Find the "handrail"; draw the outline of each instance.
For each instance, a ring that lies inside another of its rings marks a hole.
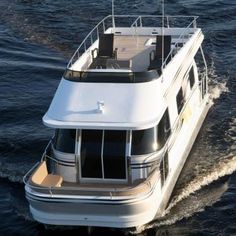
[[[181,40],[185,35],[189,36],[189,34],[187,34],[188,31],[191,27],[192,24],[194,29],[195,27],[196,29],[196,21],[198,17],[195,16],[193,21],[185,28],[184,29],[182,33],[177,40],[177,41],[174,45],[174,46],[169,53],[164,61],[162,65],[162,73],[163,71],[163,70],[166,66],[167,65],[169,60],[171,60],[174,55],[180,50],[180,47],[178,46],[180,42],[180,40],[182,44],[184,44],[184,41],[182,41]],[[176,50],[177,48],[177,52]]]
[[[142,193],[138,192],[138,195],[146,194],[153,190],[155,186],[157,183],[156,178],[154,178],[158,173],[158,172],[154,170],[147,178],[146,180],[141,183],[137,185],[133,185],[125,186],[118,188],[110,188],[112,187],[104,188],[98,188],[94,187],[90,189],[85,189],[85,191],[98,191],[98,190],[103,192],[106,193],[105,197],[118,197],[120,196],[116,194],[119,193],[127,191],[136,191],[142,186],[147,184],[148,186],[148,190],[146,193]],[[55,187],[51,187],[36,185],[31,182],[28,181],[27,177],[29,177],[30,171],[25,176],[24,183],[26,186],[32,190],[37,191],[44,191],[44,193],[47,193],[51,195],[54,194],[58,194],[59,190],[60,194],[64,191],[81,191],[82,189],[78,186],[67,186]],[[137,196],[137,195],[132,196],[132,198],[138,197]],[[36,163],[37,165],[40,163]]]
[[[103,26],[102,27],[103,33],[108,29],[113,27],[111,24],[110,27],[106,27],[105,23],[110,17],[112,20],[112,15],[108,15],[99,22],[88,34],[81,43],[72,56],[68,63],[67,68],[70,68],[74,63],[75,59],[79,59],[80,55],[80,50],[83,50],[82,54],[88,49],[86,44],[90,43],[90,47],[99,37],[99,27]],[[114,15],[114,19],[119,18],[136,18],[132,24],[127,25],[127,27],[135,27],[136,29],[139,27],[143,27],[143,18],[161,18],[164,16],[160,15]],[[192,24],[195,29],[196,27],[196,22],[197,16],[190,16],[176,15],[172,16],[166,15],[165,17],[166,19],[167,25],[169,28],[169,21],[171,18],[174,19],[185,18],[185,19],[189,18],[193,18],[194,20],[186,27],[189,28]],[[94,41],[93,34],[95,31],[96,33],[96,38]],[[138,24],[138,20],[139,22],[140,20],[139,25]],[[88,39],[89,40],[91,41],[89,43]]]
[[[23,180],[23,182],[26,186],[27,184],[27,180],[28,182],[29,177],[31,174],[36,168],[39,164],[41,162],[36,162],[30,170],[24,175]]]
[[[140,20],[140,26],[142,26],[142,16],[138,16],[135,21],[131,24],[131,28],[132,27],[136,26],[137,27],[138,20]]]
[[[30,170],[24,175],[23,179],[23,183],[26,184],[27,184],[27,181],[32,172],[34,171],[39,164],[40,162],[38,162],[40,161],[36,162]],[[41,158],[41,162],[43,161],[44,161],[47,156],[47,152],[52,142],[52,139],[50,139],[45,149],[44,150],[44,151]]]
[[[48,159],[56,163],[56,164],[60,164],[64,165],[64,162],[57,159],[57,158],[47,155],[44,156],[45,160],[44,158],[45,161]],[[68,163],[68,166],[74,167],[75,165],[72,161],[70,166]]]
[[[49,148],[52,143],[52,139],[50,139],[47,145],[44,150],[43,154],[42,155],[41,161],[42,161],[46,158],[44,157],[48,155],[47,154]]]
[[[67,66],[68,69],[71,65],[72,67],[72,63],[74,58],[78,53],[78,59],[79,57],[79,51],[82,47],[83,46],[84,46],[86,41],[91,35],[92,37],[93,32],[98,29],[98,28],[102,23],[103,27],[103,31],[105,32],[104,24],[105,20],[106,20],[112,16],[110,15],[107,16],[100,21],[88,34],[81,43],[80,45],[72,56]],[[91,37],[91,41],[94,42],[93,38]],[[95,41],[98,39],[98,35],[97,35],[97,39]],[[98,34],[98,32],[96,33]]]

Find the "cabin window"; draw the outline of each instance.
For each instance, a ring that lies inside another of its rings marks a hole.
[[[190,69],[189,76],[190,87],[192,90],[193,85],[194,87],[195,81],[194,72],[193,67]]]
[[[131,150],[132,155],[139,155],[151,153],[157,151],[158,146],[157,143],[157,132],[156,127],[155,127],[147,129],[134,131],[132,133],[132,152]]]
[[[54,148],[59,151],[66,153],[75,153],[75,144],[76,130],[72,129],[57,129],[55,133],[54,140],[53,139]]]
[[[178,93],[176,98],[177,104],[178,115],[180,113],[182,109],[184,104],[184,100],[182,87],[181,87]]]
[[[162,148],[164,145],[170,134],[170,123],[168,109],[166,109],[165,113],[164,113],[158,126],[144,130],[140,130],[132,131],[132,149],[131,151],[132,155],[139,155],[148,154],[156,151]]]
[[[170,130],[170,126],[169,113],[167,108],[158,126],[158,143],[160,148],[163,147],[168,138],[170,134],[171,128]]]
[[[126,179],[126,131],[102,130],[82,130],[81,147],[80,153],[81,163],[81,177],[84,178],[107,179]]]
[[[163,186],[167,178],[169,170],[168,154],[168,153],[167,151],[161,161],[160,166],[161,181],[161,185]]]

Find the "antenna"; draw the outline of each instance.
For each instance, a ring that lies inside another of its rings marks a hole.
[[[162,76],[163,74],[163,70],[164,56],[164,19],[165,11],[164,0],[162,0],[162,66],[161,68],[162,72]]]
[[[114,0],[112,0],[112,25],[114,29],[115,27],[115,23],[114,10]]]

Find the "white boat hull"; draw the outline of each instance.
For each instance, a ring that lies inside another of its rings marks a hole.
[[[176,168],[170,171],[167,181],[163,188],[161,188],[161,182],[159,176],[153,189],[147,194],[139,197],[116,200],[111,195],[110,199],[104,199],[100,196],[94,196],[93,199],[80,196],[75,197],[58,195],[40,194],[32,190],[30,187],[26,186],[26,195],[30,205],[30,210],[34,219],[45,224],[58,225],[91,226],[100,227],[127,228],[138,227],[146,224],[154,220],[163,215],[165,209],[168,203],[174,187],[186,160],[203,122],[210,106],[208,103],[208,99],[206,96],[204,101],[198,112],[198,119],[195,119],[195,124],[191,130],[188,126],[188,134],[189,138],[185,146],[182,146],[183,151],[182,155],[177,157]]]

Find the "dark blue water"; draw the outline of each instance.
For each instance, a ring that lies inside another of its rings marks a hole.
[[[0,235],[55,235],[59,233],[77,235],[88,235],[86,228],[45,227],[31,219],[24,195],[24,187],[22,183],[22,177],[33,164],[40,159],[45,146],[53,131],[43,126],[41,120],[51,101],[69,57],[89,31],[97,22],[110,13],[110,1],[79,0],[0,0],[0,7],[0,177]],[[203,126],[175,189],[168,209],[162,219],[148,225],[142,235],[227,235],[236,235],[236,159],[236,46],[235,42],[236,32],[236,0],[170,0],[165,2],[167,14],[182,15],[200,15],[198,23],[203,30],[205,35],[204,49],[209,67],[210,89],[214,103]],[[160,13],[160,4],[153,0],[116,0],[116,14],[155,14]],[[122,232],[103,229],[95,229],[90,235],[122,235]]]

